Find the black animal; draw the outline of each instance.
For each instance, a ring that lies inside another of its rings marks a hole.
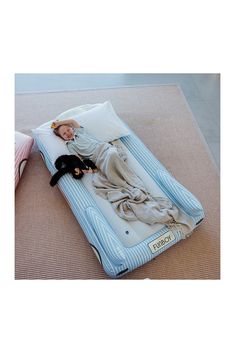
[[[84,159],[83,161],[78,157],[75,155],[61,155],[61,156],[57,158],[55,162],[55,167],[59,170],[52,177],[50,181],[50,186],[55,186],[60,178],[65,174],[68,173],[72,173],[74,179],[81,179],[84,174],[81,170],[89,170],[90,168],[93,170],[97,170],[96,166],[92,161],[88,159]]]

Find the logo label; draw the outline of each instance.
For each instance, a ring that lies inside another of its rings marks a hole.
[[[170,230],[148,244],[149,247],[152,253],[154,253],[160,250],[161,248],[175,240],[175,236],[174,235]]]

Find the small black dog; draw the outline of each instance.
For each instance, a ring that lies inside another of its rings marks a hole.
[[[74,179],[81,179],[84,174],[81,170],[89,170],[90,168],[93,170],[97,170],[96,166],[92,161],[88,159],[84,159],[83,161],[78,157],[75,155],[61,155],[61,156],[57,158],[55,162],[55,167],[59,170],[52,177],[50,183],[51,186],[55,186],[60,178],[65,174],[68,173],[72,173]]]

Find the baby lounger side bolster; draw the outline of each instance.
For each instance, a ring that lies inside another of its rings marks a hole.
[[[87,218],[95,232],[104,250],[111,261],[116,265],[121,265],[125,262],[126,258],[125,254],[125,250],[123,246],[116,236],[112,229],[108,224],[108,223],[104,221],[103,216],[93,207],[89,207],[85,209],[85,213]]]
[[[168,173],[160,169],[156,171],[155,176],[156,180],[159,185],[159,186],[163,188],[165,192],[169,191],[171,195],[173,200],[172,201],[176,200],[176,201],[183,210],[188,214],[192,216],[201,216],[204,212],[201,204],[193,194],[191,193],[173,177]]]

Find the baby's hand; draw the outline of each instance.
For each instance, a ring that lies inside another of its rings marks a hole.
[[[84,174],[88,174],[93,172],[91,168],[83,170],[82,170]]]

